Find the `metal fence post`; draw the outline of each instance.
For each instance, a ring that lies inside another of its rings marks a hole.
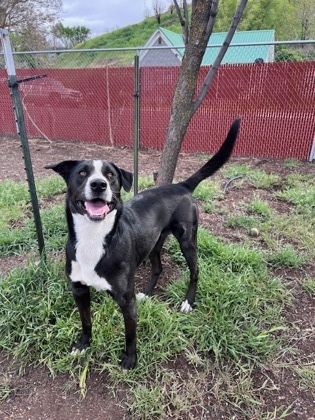
[[[309,162],[312,162],[314,160],[315,152],[315,133],[312,140],[311,152],[310,150],[309,160],[308,158]]]
[[[19,134],[23,155],[29,190],[34,218],[39,250],[41,256],[44,256],[44,241],[41,221],[37,196],[35,182],[33,172],[31,159],[23,111],[18,86],[18,82],[13,57],[8,30],[3,28],[1,31],[1,38],[2,48],[5,59],[6,67],[8,75],[8,82],[11,92],[15,117],[17,133]]]
[[[139,57],[138,53],[134,58],[134,195],[138,194],[138,161],[139,139],[140,115],[140,76]]]

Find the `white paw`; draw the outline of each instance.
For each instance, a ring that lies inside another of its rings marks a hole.
[[[141,292],[138,292],[136,296],[137,300],[142,301],[149,298],[149,296]]]
[[[188,302],[186,299],[182,304],[181,307],[181,312],[185,313],[187,314],[191,312],[193,308],[192,307]]]
[[[82,355],[86,352],[86,349],[84,349],[80,350],[74,347],[71,352],[72,357],[73,356],[77,356]]]

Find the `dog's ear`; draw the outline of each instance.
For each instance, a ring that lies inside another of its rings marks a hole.
[[[45,169],[51,169],[58,173],[66,181],[67,185],[69,180],[71,173],[75,166],[77,166],[81,161],[70,160],[68,161],[64,161],[57,164],[49,165],[45,166]]]
[[[131,188],[133,183],[133,174],[129,172],[122,169],[120,169],[120,170],[122,177],[122,183],[123,187],[127,193],[128,192],[132,189]]]
[[[126,192],[129,192],[131,189],[133,181],[133,174],[125,170],[119,168],[114,164],[111,162],[112,166],[113,165],[120,175],[121,179],[122,186]]]

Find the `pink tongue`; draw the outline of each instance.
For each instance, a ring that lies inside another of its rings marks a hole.
[[[101,200],[98,200],[94,201],[88,201],[85,203],[85,207],[87,211],[90,215],[101,215],[105,214],[106,215],[110,210],[108,205]]]

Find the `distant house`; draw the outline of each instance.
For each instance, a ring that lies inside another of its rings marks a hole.
[[[251,63],[256,62],[272,62],[274,59],[274,45],[266,45],[244,46],[238,44],[258,43],[272,43],[275,39],[275,30],[257,30],[255,31],[240,31],[235,33],[230,46],[221,64]],[[182,35],[160,27],[151,35],[144,47],[157,47],[162,46],[175,47],[170,49],[150,50],[142,50],[140,54],[140,66],[180,66],[184,52],[184,43]],[[212,65],[228,32],[221,33],[213,33],[210,38],[208,45],[213,47],[206,50],[202,63],[202,65]],[[237,45],[233,47],[233,43]]]

